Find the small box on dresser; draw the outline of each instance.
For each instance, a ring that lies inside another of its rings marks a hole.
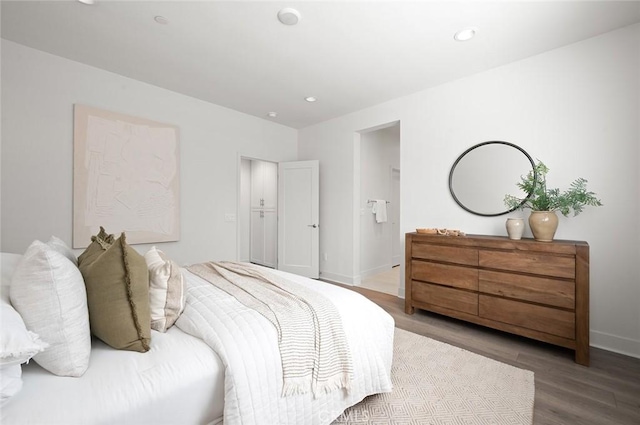
[[[589,247],[586,242],[561,240],[550,242],[538,242],[532,239],[511,240],[506,237],[471,235],[461,237],[406,233],[405,312],[412,315],[415,308],[426,310],[575,350],[575,361],[582,365],[589,366]]]

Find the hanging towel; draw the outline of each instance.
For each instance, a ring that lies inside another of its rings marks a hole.
[[[374,204],[372,208],[372,212],[375,214],[376,222],[379,223],[383,223],[387,221],[387,208],[386,201],[384,200],[375,200]]]

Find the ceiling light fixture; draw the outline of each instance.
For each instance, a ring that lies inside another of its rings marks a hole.
[[[268,112],[267,116],[271,118],[276,118],[278,114],[276,113],[278,112]]]
[[[471,39],[475,36],[477,28],[470,27],[472,28],[466,28],[459,31],[455,33],[454,38],[457,41],[467,41]]]
[[[295,9],[291,8],[284,8],[279,11],[277,15],[278,19],[282,24],[287,25],[295,25],[301,20],[301,16],[299,12]]]
[[[162,25],[166,25],[169,23],[168,19],[162,16],[155,16],[154,18],[155,22]]]
[[[95,4],[95,0],[76,0],[79,2],[86,5],[93,5]]]
[[[305,101],[312,103],[312,102],[316,102],[317,100],[317,98],[313,96],[309,96],[305,98]]]

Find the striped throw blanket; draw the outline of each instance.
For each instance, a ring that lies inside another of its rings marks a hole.
[[[310,389],[314,395],[340,388],[349,389],[353,373],[353,368],[348,345],[340,316],[332,303],[320,294],[250,264],[231,262],[210,262],[189,266],[188,270],[206,280],[231,295],[244,305],[257,311],[274,325],[278,334],[283,373],[283,396],[307,393]]]

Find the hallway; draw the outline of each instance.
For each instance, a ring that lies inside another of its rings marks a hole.
[[[400,277],[400,266],[396,266],[391,269],[366,278],[361,281],[360,287],[396,296],[398,296],[399,283]]]

